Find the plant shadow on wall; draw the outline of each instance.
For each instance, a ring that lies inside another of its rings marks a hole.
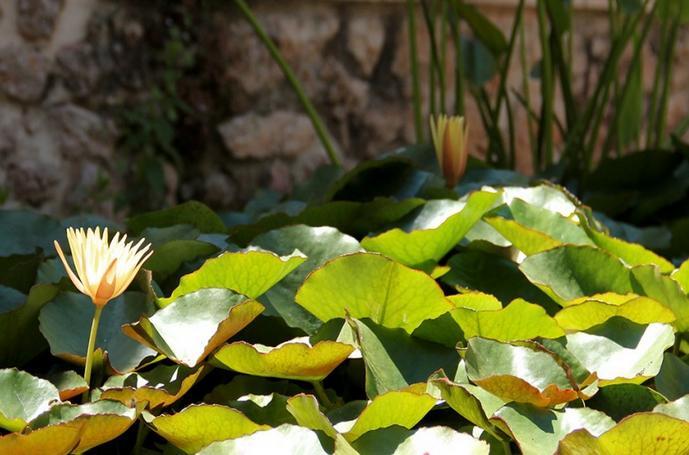
[[[145,5],[128,4],[128,9],[138,11],[145,43],[144,49],[135,49],[139,54],[127,63],[136,73],[140,87],[138,95],[118,105],[114,110],[120,133],[118,148],[121,158],[118,163],[119,171],[127,184],[116,197],[116,207],[135,213],[164,206],[191,195],[179,194],[178,183],[193,179],[195,167],[194,156],[203,154],[217,145],[218,138],[212,126],[215,119],[224,115],[226,91],[217,85],[213,77],[212,50],[207,43],[201,44],[200,32],[210,10],[208,2],[191,0],[182,2],[155,1]],[[131,76],[123,71],[122,78],[126,79]],[[121,54],[125,54],[130,50],[124,49]]]

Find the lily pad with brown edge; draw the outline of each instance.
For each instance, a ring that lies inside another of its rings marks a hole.
[[[32,421],[30,425],[32,429],[36,430],[66,423],[74,423],[82,425],[77,446],[74,450],[75,453],[81,453],[112,440],[124,433],[136,420],[139,412],[135,408],[130,408],[116,401],[100,400],[80,405],[74,405],[67,403],[56,405]]]
[[[217,257],[208,260],[198,269],[182,277],[179,284],[169,298],[158,299],[158,303],[162,307],[169,305],[181,296],[203,289],[213,288],[228,289],[255,299],[264,293],[307,259],[302,253],[296,250],[287,256],[280,256],[270,251],[255,249],[250,249],[245,251],[235,252],[226,252]]]
[[[196,453],[213,442],[236,438],[252,434],[257,431],[270,429],[268,425],[258,425],[237,410],[222,405],[193,404],[175,414],[157,416],[150,421],[151,428],[157,433],[178,448],[189,454]]]
[[[625,455],[645,455],[649,454],[682,455],[689,453],[689,422],[668,415],[655,413],[640,413],[634,414],[624,419],[616,425],[599,435],[593,434],[585,429],[581,429],[570,433],[559,443],[558,452],[563,455],[594,455],[598,454]]]
[[[531,404],[538,407],[549,407],[579,399],[578,390],[563,367],[552,354],[526,346],[509,344],[481,338],[470,338],[468,342],[468,347],[465,358],[468,377],[471,381],[492,394],[504,400]]]
[[[57,388],[47,380],[41,379],[23,371],[12,368],[0,370],[0,427],[10,431],[20,431],[26,427],[29,422],[48,410],[54,405],[60,402],[59,392]]]
[[[101,399],[115,400],[127,404],[132,402],[139,403],[147,402],[146,408],[153,410],[169,406],[174,403],[190,390],[193,385],[202,377],[207,368],[205,364],[191,369],[181,365],[159,365],[151,370],[109,377],[101,388]]]
[[[34,455],[38,454],[65,455],[72,453],[78,445],[82,432],[83,422],[79,421],[74,421],[66,423],[57,424],[37,429],[27,433],[14,432],[0,437],[0,453],[16,455]]]
[[[257,302],[227,289],[202,289],[182,296],[150,317],[144,316],[134,323],[124,325],[121,330],[131,338],[161,353],[177,363],[193,368],[214,350],[247,325],[263,311],[263,306]]]
[[[69,292],[62,292],[52,301],[43,307],[39,316],[40,330],[47,340],[52,354],[77,365],[83,365],[85,361],[90,329],[95,309],[89,298],[81,294]],[[105,351],[107,355],[107,361],[112,370],[118,373],[131,371],[138,367],[144,360],[155,355],[155,351],[133,340],[122,333],[122,325],[136,321],[141,316],[153,313],[153,305],[147,302],[144,294],[136,292],[128,292],[111,301],[104,307],[96,340],[95,347]]]
[[[454,307],[446,298],[440,286],[429,276],[423,272],[409,268],[381,255],[372,253],[354,253],[333,259],[311,273],[296,294],[296,302],[323,321],[350,316],[354,318],[369,318],[376,323],[389,328],[401,328],[411,334],[424,320],[436,318]]]
[[[66,370],[53,373],[48,375],[47,378],[52,384],[56,386],[59,391],[60,399],[64,402],[89,390],[89,386],[81,375],[72,370]]]
[[[213,356],[213,364],[242,373],[257,376],[309,381],[320,381],[326,377],[356,349],[352,345],[331,341],[321,341],[312,346],[308,342],[308,338],[288,341],[276,347],[271,347],[255,344],[254,345],[241,341],[227,344],[219,349]]]

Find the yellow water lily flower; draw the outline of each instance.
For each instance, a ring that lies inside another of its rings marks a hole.
[[[101,307],[124,292],[132,281],[143,264],[153,252],[150,248],[150,244],[143,246],[145,240],[141,239],[135,246],[132,242],[126,243],[127,236],[117,233],[108,244],[108,229],[104,228],[101,236],[100,228],[86,230],[67,228],[67,236],[76,272],[72,271],[58,242],[53,242],[71,280],[79,291],[88,296],[97,307]]]
[[[468,157],[467,145],[468,133],[468,126],[463,117],[457,116],[448,116],[443,114],[430,119],[431,133],[437,159],[448,187],[453,188],[465,173]]]

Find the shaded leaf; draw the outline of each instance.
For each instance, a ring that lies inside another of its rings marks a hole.
[[[664,354],[662,364],[659,372],[655,378],[655,385],[657,390],[670,400],[675,400],[689,393],[689,365],[685,362],[673,354],[666,352]]]
[[[33,376],[28,373],[14,369],[2,369],[0,373],[0,427],[12,431],[20,431],[32,420],[49,409],[54,404],[60,401],[58,389],[48,381]]]
[[[148,228],[155,227],[159,228],[185,224],[193,226],[203,233],[223,233],[227,230],[221,219],[210,209],[205,205],[196,201],[189,201],[170,208],[138,215],[127,220],[127,225],[130,231],[137,234]]]

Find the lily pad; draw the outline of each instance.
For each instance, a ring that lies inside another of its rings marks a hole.
[[[143,316],[137,322],[123,325],[122,330],[125,334],[177,362],[193,368],[215,349],[247,325],[263,311],[263,307],[257,302],[227,289],[201,289],[178,298],[152,316]]]
[[[565,370],[551,354],[524,346],[513,345],[480,338],[468,339],[468,349],[465,357],[467,372],[470,380],[492,394],[504,400],[531,404],[538,407],[548,407],[578,399],[578,394]]]
[[[647,296],[656,300],[672,310],[677,318],[673,324],[679,332],[689,331],[689,298],[682,290],[680,286],[676,281],[661,273],[659,267],[645,265],[634,267],[631,271],[631,276],[633,291],[638,294]]]
[[[278,427],[262,431],[258,431],[249,435],[224,441],[214,442],[199,452],[199,455],[251,454],[273,453],[278,446],[283,453],[323,455],[330,453],[324,449],[316,433],[303,427],[287,424],[283,424]]]
[[[160,306],[165,307],[181,296],[203,289],[210,288],[228,289],[255,299],[265,292],[306,260],[306,257],[297,251],[288,256],[281,257],[269,251],[257,250],[250,250],[242,252],[225,253],[215,258],[207,260],[199,269],[182,277],[178,286],[169,298],[158,299]]]
[[[252,434],[258,431],[270,429],[269,426],[256,424],[238,411],[225,406],[200,404],[202,405],[192,405],[173,415],[162,415],[154,418],[150,424],[154,431],[180,449],[189,454],[196,453],[213,442],[236,438]]]
[[[584,331],[590,328],[601,324],[614,317],[622,317],[638,324],[649,324],[654,322],[665,323],[672,323],[675,319],[674,313],[657,301],[646,297],[632,297],[623,303],[616,302],[610,303],[602,302],[594,298],[574,305],[569,305],[555,315],[555,319],[562,328],[568,331]]]
[[[52,240],[57,239],[61,242],[65,238],[64,229],[60,222],[48,216],[27,210],[0,210],[0,257],[4,256],[33,254],[39,248],[45,251],[53,251]]]
[[[156,409],[166,407],[174,403],[186,393],[202,376],[206,368],[204,365],[192,369],[179,365],[159,365],[148,371],[109,377],[102,387],[101,399],[115,400],[127,404],[132,402],[139,403],[147,402],[148,409]]]
[[[51,354],[77,364],[84,364],[86,356],[90,328],[95,309],[89,298],[81,294],[69,292],[62,292],[51,302],[44,306],[40,313],[40,331],[49,342]],[[96,347],[105,350],[110,367],[117,372],[125,372],[133,370],[146,358],[155,355],[154,351],[132,340],[122,333],[122,325],[136,320],[143,314],[150,314],[153,310],[152,305],[147,303],[144,294],[133,292],[128,292],[110,302],[104,307],[96,340]]]
[[[379,252],[405,265],[412,267],[422,267],[438,261],[453,248],[485,213],[492,208],[494,203],[498,198],[498,193],[492,193],[479,191],[471,194],[465,203],[451,200],[436,200],[427,202],[403,228],[395,228],[373,237],[368,237],[362,240],[362,246],[370,251]]]
[[[653,412],[668,415],[689,422],[689,395],[686,395],[678,399],[669,403],[665,403],[659,404],[653,409]]]
[[[356,318],[369,318],[378,324],[390,328],[402,328],[411,334],[425,319],[432,319],[448,311],[452,306],[446,299],[442,290],[434,280],[425,273],[406,267],[378,254],[364,253],[356,253],[335,258],[310,274],[296,295],[296,301],[322,321],[350,316]]]
[[[604,323],[594,327],[585,332],[572,333],[567,335],[567,350],[575,356],[587,370],[597,375],[603,385],[612,382],[640,382],[647,378],[655,376],[659,372],[663,358],[663,352],[674,344],[674,331],[670,325],[657,323],[646,325],[640,325],[623,318],[613,317]]]
[[[196,201],[189,201],[170,208],[138,215],[127,220],[127,226],[133,233],[137,234],[148,228],[154,227],[159,228],[177,225],[189,225],[193,226],[203,233],[224,233],[227,229],[225,225],[218,215],[205,205]]]
[[[358,241],[352,237],[342,233],[331,227],[312,227],[300,225],[286,227],[268,232],[253,239],[252,244],[283,255],[288,254],[296,249],[304,253],[308,259],[271,288],[263,295],[262,301],[267,303],[266,314],[274,313],[282,317],[289,326],[299,328],[308,333],[314,333],[321,324],[319,320],[301,306],[295,303],[295,296],[298,289],[311,271],[321,266],[327,261],[338,256],[350,253],[354,253],[362,250]]]
[[[603,413],[596,410],[585,408],[566,408],[560,411],[536,408],[528,405],[512,403],[505,406],[496,413],[493,420],[502,424],[506,433],[511,434],[524,455],[538,455],[555,453],[559,443],[567,434],[577,430],[583,429],[595,435],[600,435],[614,426],[615,422]]]
[[[353,352],[354,347],[350,345],[333,341],[321,341],[312,346],[299,340],[284,343],[274,348],[260,345],[253,345],[241,341],[225,345],[215,353],[213,360],[216,365],[222,366],[241,373],[259,376],[309,381],[320,381],[328,375]]]
[[[119,402],[104,400],[80,405],[74,405],[66,403],[57,405],[31,422],[31,428],[38,429],[49,427],[59,424],[75,422],[81,424],[81,429],[78,446],[73,451],[77,453],[81,453],[99,445],[112,440],[124,433],[135,421],[138,410],[125,406]]]
[[[153,255],[146,261],[146,268],[154,273],[155,278],[162,281],[179,269],[184,262],[195,260],[199,258],[204,258],[216,253],[218,249],[215,245],[197,240],[186,240],[181,239],[169,241],[155,248]]]
[[[450,313],[455,321],[462,330],[466,338],[477,337],[488,338],[499,341],[512,341],[533,339],[538,337],[545,338],[558,338],[564,335],[563,331],[555,320],[549,316],[541,306],[519,299],[512,302],[504,309],[476,311],[464,308],[453,309]]]
[[[69,423],[54,425],[34,430],[28,433],[23,433],[15,432],[0,437],[0,453],[16,455],[32,455],[46,453],[53,455],[66,455],[72,452],[78,445],[82,430],[83,422],[73,422]]]
[[[520,267],[522,271],[531,282],[537,285],[552,298],[559,303],[581,297],[604,292],[614,292],[620,294],[624,294],[633,292],[629,270],[615,257],[599,249],[587,246],[564,245],[526,258]]]
[[[429,427],[421,428],[417,430],[401,443],[393,453],[393,455],[415,455],[421,453],[441,453],[449,447],[460,449],[462,454],[471,455],[488,455],[490,452],[490,446],[484,441],[478,440],[468,434],[458,432],[450,428],[442,426]]]
[[[51,285],[36,285],[31,288],[28,296],[21,296],[22,301],[13,303],[14,308],[0,314],[0,367],[21,366],[47,348],[47,344],[39,330],[38,316],[41,309],[57,295],[59,289]],[[15,296],[19,297],[15,292]]]
[[[60,402],[58,389],[48,381],[33,376],[28,373],[14,369],[2,369],[0,373],[0,427],[10,431],[19,431],[25,428],[28,423],[49,409],[53,405]]]
[[[47,378],[59,391],[60,400],[65,401],[81,394],[89,390],[89,387],[83,377],[72,370],[65,371],[62,371],[48,376]]]
[[[401,389],[415,383],[425,382],[432,373],[441,368],[452,378],[456,373],[460,358],[456,350],[442,345],[415,338],[409,335],[403,329],[389,329],[378,325],[368,320],[358,320],[350,319],[348,326],[356,343],[362,354],[366,368],[366,390],[368,397],[372,398],[382,393]]]
[[[689,364],[667,351],[664,355],[662,364],[659,372],[655,378],[656,389],[670,400],[675,400],[689,393]]]
[[[666,402],[665,398],[653,389],[642,385],[634,384],[613,384],[601,388],[591,399],[587,400],[587,407],[599,410],[617,421],[627,416],[635,413],[651,411],[658,405]]]
[[[640,413],[628,417],[612,428],[597,437],[584,429],[570,433],[560,442],[559,453],[566,455],[590,455],[602,453],[609,454],[617,454],[642,455],[652,453],[671,455],[681,455],[689,452],[689,422],[658,413]]]

